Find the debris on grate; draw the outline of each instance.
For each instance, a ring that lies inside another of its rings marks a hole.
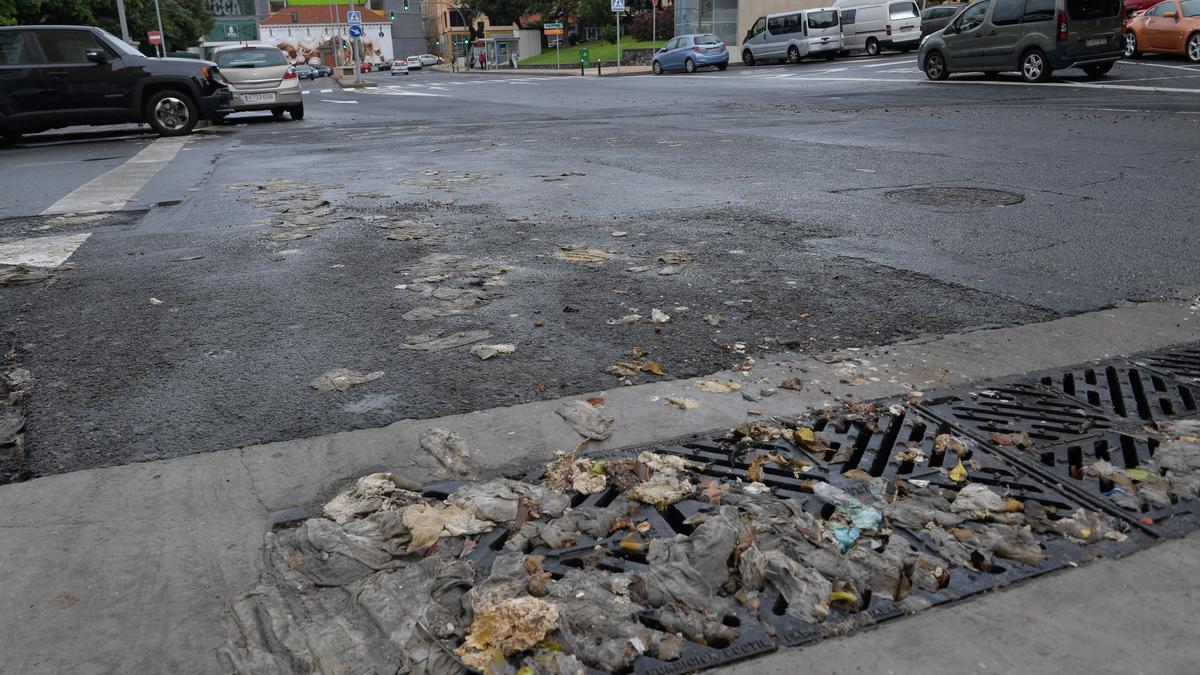
[[[1116,364],[1086,366],[1046,373],[1036,378],[1039,383],[1060,393],[1087,404],[1121,420],[1139,424],[1172,419],[1200,412],[1200,391],[1174,381],[1168,376],[1135,366]]]
[[[1194,344],[1142,355],[1134,358],[1136,363],[1174,377],[1183,382],[1200,385],[1200,345]]]
[[[1103,414],[1071,399],[1031,384],[1016,383],[999,385],[990,388],[959,395],[928,396],[920,408],[938,418],[961,427],[986,440],[993,434],[1008,436],[1027,434],[1033,443],[1059,443],[1082,439],[1099,431],[1111,429],[1115,424]]]
[[[1103,555],[1119,555],[1145,544],[1150,537],[1023,473],[993,446],[939,418],[901,404],[853,403],[806,421],[759,421],[722,432],[595,458],[566,453],[521,477],[444,483],[409,492],[397,474],[376,474],[339,495],[329,515],[297,522],[288,516],[267,535],[267,574],[255,589],[236,598],[224,622],[229,638],[221,653],[228,671],[253,672],[267,664],[324,663],[361,673],[399,664],[404,672],[435,673],[462,667],[515,670],[667,674],[699,670],[857,629]],[[1065,425],[1087,420],[1092,431],[1109,427],[1049,391],[1016,387],[1013,394],[938,400],[951,414],[982,405],[983,413],[967,411],[1005,434],[1075,439]],[[1172,466],[1200,467],[1200,450],[1190,445],[1176,451]],[[998,423],[998,409],[1021,411],[1016,422]],[[1046,428],[1034,413],[1048,410],[1059,416]]]

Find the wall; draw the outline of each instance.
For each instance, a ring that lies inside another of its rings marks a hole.
[[[792,10],[831,6],[834,0],[675,0],[675,35],[702,32],[714,32],[732,47],[740,45],[748,29],[759,16]],[[735,59],[740,60],[740,50],[733,50]]]
[[[396,18],[391,24],[392,45],[393,52],[403,58],[408,56],[434,52],[434,45],[428,43],[426,34],[425,19],[426,3],[421,0],[409,0],[410,12],[404,12],[403,8],[404,0],[377,0],[373,5],[377,11],[386,16],[395,11]],[[429,12],[436,12],[440,5],[429,5]]]

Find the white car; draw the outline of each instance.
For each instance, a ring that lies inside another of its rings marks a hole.
[[[402,75],[408,75],[409,73],[408,63],[404,60],[397,59],[392,62],[390,70],[391,76]]]
[[[422,69],[423,65],[420,56],[409,56],[407,59],[407,66],[409,70],[418,70]]]
[[[441,57],[431,54],[420,54],[418,57],[423,66],[427,66],[438,65],[444,62]]]

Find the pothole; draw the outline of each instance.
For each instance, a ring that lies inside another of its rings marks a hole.
[[[925,206],[950,207],[993,207],[1014,205],[1024,201],[1024,196],[1013,192],[982,188],[960,187],[930,187],[898,190],[886,193],[887,198],[897,201]]]

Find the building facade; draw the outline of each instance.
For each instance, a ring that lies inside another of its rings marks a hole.
[[[746,33],[758,17],[778,12],[831,6],[834,0],[674,0],[675,16],[675,35],[682,35],[692,33],[714,33],[731,46],[741,45]]]

